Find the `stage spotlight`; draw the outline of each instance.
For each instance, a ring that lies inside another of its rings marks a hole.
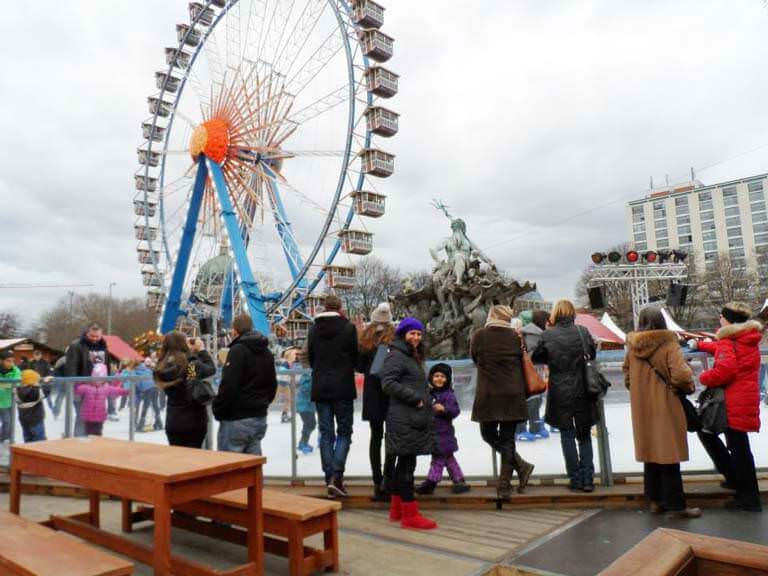
[[[626,261],[632,264],[636,263],[639,259],[639,255],[637,251],[633,250],[631,250],[626,253]]]

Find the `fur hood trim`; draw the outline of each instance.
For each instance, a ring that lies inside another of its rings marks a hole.
[[[670,344],[678,345],[678,338],[676,334],[669,330],[650,330],[629,333],[627,337],[627,343],[630,352],[641,358],[648,358],[654,354],[660,347]]]
[[[755,320],[749,320],[745,322],[732,324],[719,329],[716,336],[718,340],[735,338],[744,333],[753,330],[755,330],[761,333],[765,330],[764,325]]]

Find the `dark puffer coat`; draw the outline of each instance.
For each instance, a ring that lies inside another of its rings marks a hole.
[[[362,416],[363,421],[380,422],[385,422],[389,403],[389,397],[383,392],[380,378],[374,375],[370,374],[370,368],[377,352],[377,347],[369,351],[361,351],[358,357],[357,371],[364,374],[363,401]]]
[[[242,334],[232,341],[222,373],[220,386],[212,407],[215,418],[221,421],[229,421],[266,416],[269,404],[274,400],[277,388],[277,382],[274,358],[268,347],[268,339],[260,333],[255,331]],[[201,361],[205,358],[199,355]]]
[[[528,415],[525,392],[525,384],[522,369],[522,354],[521,341],[515,330],[510,327],[489,326],[477,330],[471,339],[470,350],[473,361],[477,366],[477,384],[471,419],[476,422],[515,421],[527,421]]]
[[[386,453],[396,456],[433,454],[435,443],[433,430],[431,400],[424,367],[414,356],[414,351],[402,338],[398,338],[391,344],[390,351],[384,362],[382,384],[383,390],[389,395],[390,399],[386,422]]]
[[[546,364],[549,369],[549,384],[545,420],[549,425],[562,429],[582,428],[589,427],[598,421],[597,404],[587,396],[584,379],[584,350],[580,333],[586,341],[588,354],[591,359],[595,358],[597,348],[587,329],[576,326],[572,319],[559,321],[555,326],[544,331],[540,342],[532,354],[532,360],[538,364]]]
[[[173,355],[169,355],[158,364],[153,374],[157,386],[163,390],[167,397],[166,432],[171,435],[184,435],[198,433],[204,435],[207,428],[208,417],[206,407],[192,400],[186,385],[189,378],[205,379],[215,374],[216,370],[214,365],[206,363],[195,355],[188,357],[186,370],[176,361]]]
[[[308,336],[308,357],[312,372],[312,386],[311,399],[315,402],[331,402],[341,400],[352,400],[356,399],[355,368],[357,363],[358,343],[356,326],[337,312],[326,312],[317,316]]]

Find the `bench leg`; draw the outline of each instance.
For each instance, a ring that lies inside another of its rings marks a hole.
[[[167,491],[163,487],[155,505],[154,512],[154,549],[153,562],[154,574],[157,576],[171,576],[171,510]]]
[[[332,565],[326,568],[326,572],[338,572],[340,567],[339,564],[339,548],[338,525],[337,513],[335,511],[331,513],[330,527],[324,531],[324,547],[326,551],[330,551],[332,555]]]
[[[294,523],[291,527],[288,539],[289,549],[289,570],[290,576],[304,576],[304,556],[303,533],[302,527],[300,523]]]
[[[128,499],[121,499],[121,522],[122,532],[127,533],[131,533],[133,524],[132,517],[132,501]]]
[[[13,514],[20,514],[21,484],[21,480],[22,474],[20,470],[12,466],[11,472],[10,485],[10,490],[9,511]]]
[[[100,527],[100,492],[91,490],[89,495],[90,505],[90,524],[97,528]]]

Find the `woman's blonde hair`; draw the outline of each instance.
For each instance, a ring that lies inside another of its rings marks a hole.
[[[575,319],[576,315],[575,305],[569,300],[564,299],[558,301],[555,305],[550,315],[550,325],[556,325],[559,321],[569,319]]]

